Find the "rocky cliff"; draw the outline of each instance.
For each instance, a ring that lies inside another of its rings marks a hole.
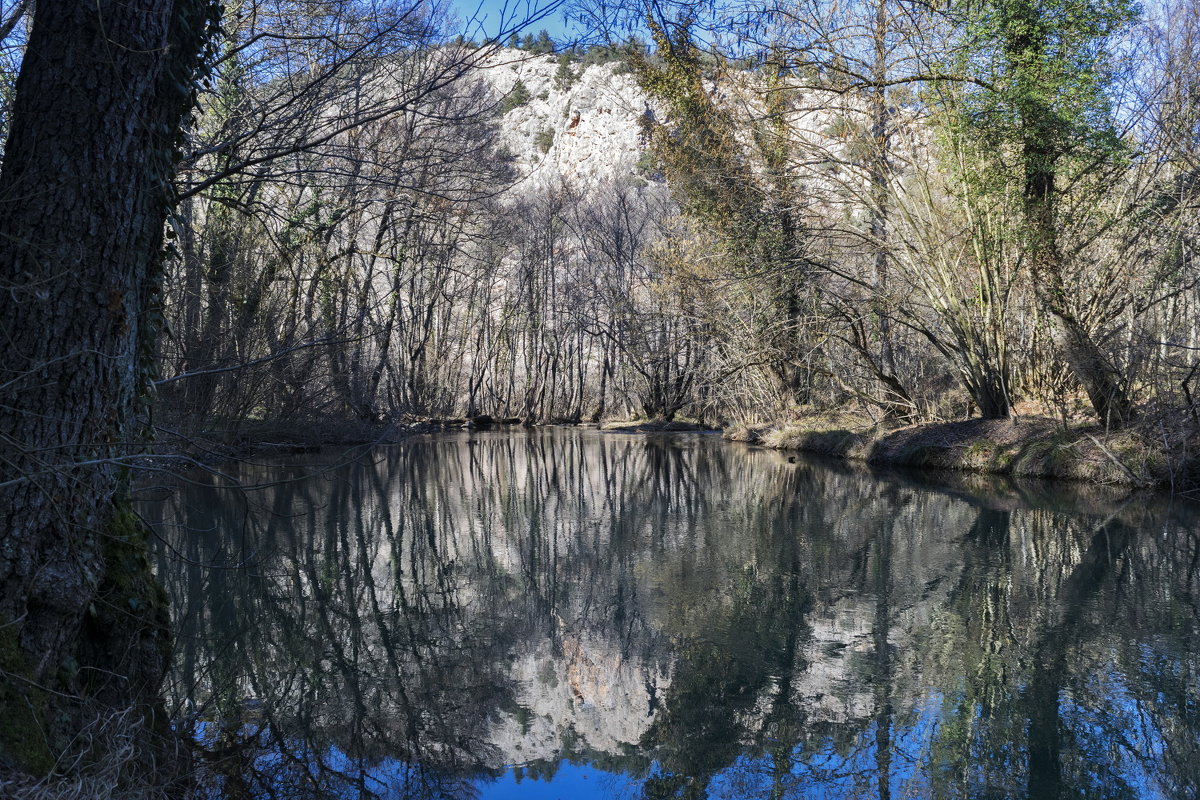
[[[515,156],[516,165],[526,187],[554,187],[565,185],[583,190],[621,179],[643,186],[652,171],[645,153],[642,126],[643,118],[654,113],[648,99],[626,67],[619,62],[586,65],[578,61],[565,62],[556,55],[535,55],[515,49],[502,49],[486,63],[481,75],[501,102],[499,123],[504,147]]]

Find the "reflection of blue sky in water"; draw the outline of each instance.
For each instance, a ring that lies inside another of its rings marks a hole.
[[[608,773],[589,766],[581,766],[563,760],[551,780],[545,780],[523,776],[518,780],[516,770],[510,770],[497,781],[476,783],[479,792],[478,800],[592,800],[632,800],[638,796],[641,782],[625,776]]]
[[[647,777],[608,772],[593,765],[562,759],[556,766],[536,765],[534,774],[525,766],[510,766],[498,777],[469,778],[449,775],[390,759],[371,765],[353,760],[336,748],[317,760],[300,749],[292,751],[296,764],[319,763],[333,775],[362,776],[362,786],[381,798],[442,798],[450,800],[629,800],[643,797]],[[1075,704],[1070,696],[1061,696],[1059,713],[1065,734],[1072,737],[1091,764],[1091,785],[1074,785],[1078,797],[1171,798],[1185,796],[1188,787],[1163,787],[1151,770],[1168,748],[1167,733],[1155,727],[1115,672],[1095,674],[1111,703],[1102,709]],[[814,742],[812,748],[796,747],[782,759],[762,754],[744,755],[712,777],[704,796],[712,800],[743,800],[747,798],[792,798],[810,800],[838,800],[879,795],[882,764],[876,744],[879,728],[872,724],[853,742],[840,745],[831,737]],[[969,770],[937,758],[943,728],[960,720],[962,700],[930,692],[913,709],[913,714],[891,726],[887,761],[888,795],[895,798],[950,798],[970,796],[986,785],[995,797],[1033,796],[1022,754],[1014,748],[1011,761],[979,758]],[[358,780],[331,780],[327,797],[358,797]],[[277,752],[258,759],[262,773],[288,774]],[[976,716],[977,738],[968,747],[997,751],[996,743],[983,742],[988,723]],[[281,796],[289,796],[292,787],[285,778],[272,787]],[[216,734],[216,725],[201,725],[202,741]],[[650,767],[650,779],[663,776],[659,764]],[[248,725],[243,734],[254,737],[256,728]]]

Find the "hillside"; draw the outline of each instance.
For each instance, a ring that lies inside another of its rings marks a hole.
[[[631,73],[618,62],[590,65],[574,62],[564,66],[557,55],[532,56],[519,50],[503,49],[488,61],[481,74],[498,97],[510,97],[521,83],[529,99],[508,109],[499,119],[503,146],[515,155],[519,171],[534,185],[544,187],[566,182],[581,188],[605,184],[616,179],[634,179],[646,177],[637,167],[646,145],[641,129],[642,116],[649,112],[650,104]]]

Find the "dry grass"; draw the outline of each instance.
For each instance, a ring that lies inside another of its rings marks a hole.
[[[778,449],[805,451],[881,464],[1142,487],[1170,485],[1180,489],[1188,488],[1192,471],[1179,466],[1186,460],[1177,446],[1165,445],[1147,428],[1132,428],[1110,433],[1093,426],[1065,430],[1059,421],[1045,418],[1027,418],[1016,420],[969,420],[960,422],[923,424],[891,429],[876,428],[864,417],[846,413],[817,415],[774,425],[735,426],[726,432],[726,438]]]
[[[875,423],[869,417],[849,412],[828,412],[809,414],[779,424],[739,424],[726,430],[725,439],[757,444],[774,449],[793,449],[851,458],[861,458],[862,454],[857,451],[872,438],[876,431]]]
[[[176,800],[187,796],[186,789],[171,784],[171,778],[147,763],[146,744],[154,735],[146,730],[141,715],[131,709],[96,719],[78,732],[50,775],[39,779],[24,774],[0,772],[0,796],[6,800]]]
[[[680,419],[669,421],[658,419],[642,419],[607,421],[600,426],[601,430],[608,432],[672,432],[709,431],[714,430],[698,422]]]

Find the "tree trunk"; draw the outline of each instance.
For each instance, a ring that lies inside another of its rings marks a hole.
[[[1036,296],[1042,309],[1050,318],[1054,343],[1076,378],[1082,384],[1101,423],[1112,428],[1122,427],[1132,418],[1133,407],[1116,371],[1071,309],[1063,276],[1062,260],[1057,241],[1054,217],[1055,177],[1051,164],[1054,159],[1037,145],[1026,144],[1027,173],[1024,210],[1028,239],[1028,256]]]
[[[144,528],[127,506],[124,469],[114,463],[137,437],[134,415],[155,338],[164,224],[178,132],[192,101],[192,87],[211,14],[209,0],[39,0],[19,79],[0,185],[0,339],[6,354],[0,368],[0,600],[0,767],[46,774],[69,739],[86,721],[132,707],[136,718],[165,733],[156,695],[171,651],[165,597],[149,569]]]
[[[1059,246],[1056,213],[1058,194],[1056,184],[1064,153],[1062,120],[1038,93],[1027,89],[1016,96],[1015,105],[1021,119],[1020,138],[1024,177],[1022,197],[1027,253],[1035,294],[1041,309],[1050,317],[1054,343],[1076,378],[1082,384],[1101,423],[1117,428],[1130,421],[1134,409],[1118,374],[1071,308],[1065,280],[1063,259]],[[1047,32],[1051,23],[1046,11],[1030,0],[1020,0],[1003,13],[1004,48],[1020,85],[1024,81],[1036,86],[1050,81],[1050,45]]]

